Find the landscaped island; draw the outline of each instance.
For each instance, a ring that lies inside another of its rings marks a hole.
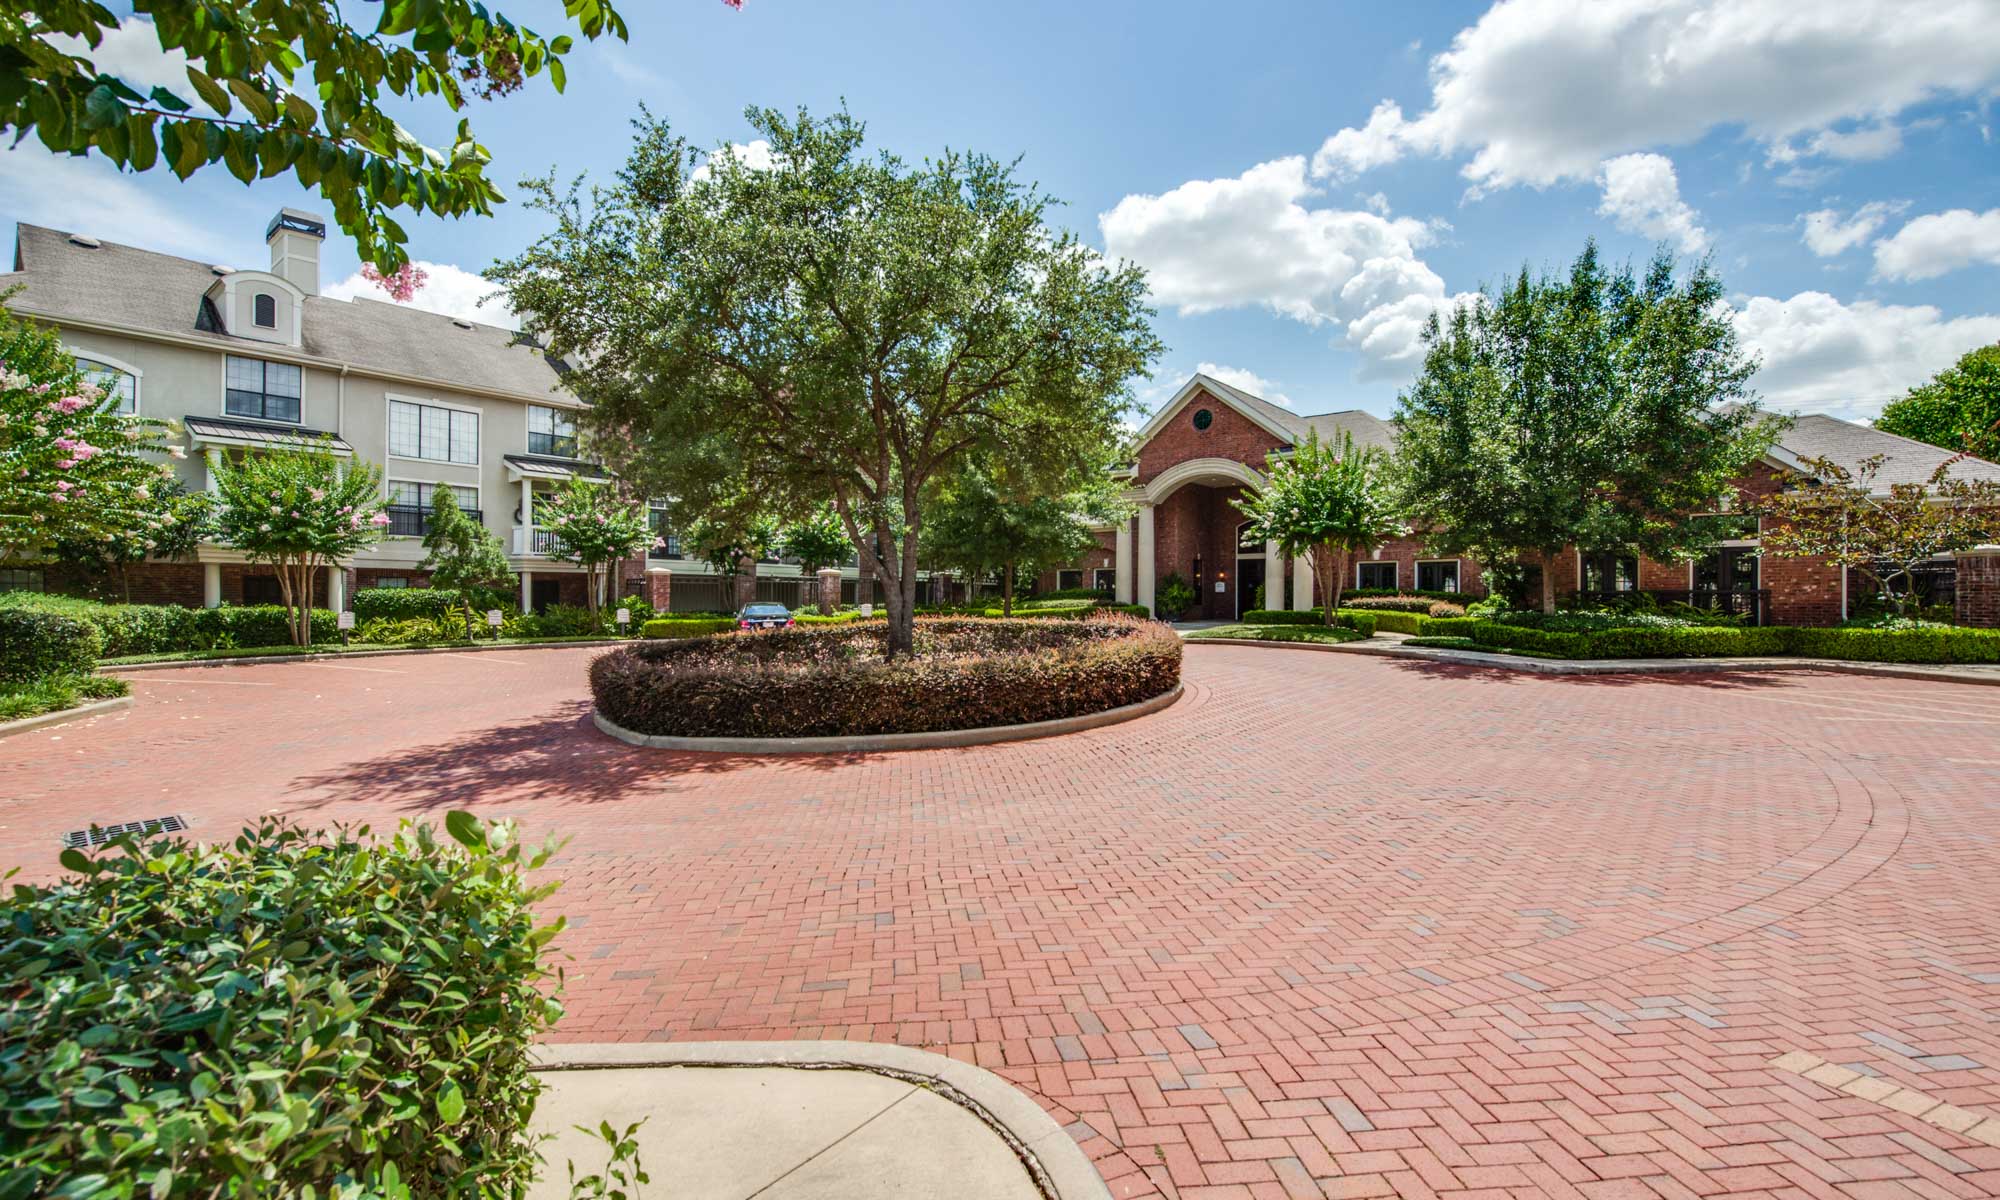
[[[915,623],[915,652],[889,661],[883,625],[871,622],[640,643],[604,654],[591,667],[591,686],[598,714],[622,729],[650,736],[705,738],[840,737],[967,730],[1080,717],[1137,704],[1170,692],[1180,684],[1181,647],[1177,635],[1160,623],[1113,615],[1080,620],[937,618]]]

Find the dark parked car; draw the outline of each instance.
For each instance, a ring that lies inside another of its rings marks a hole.
[[[746,630],[780,628],[794,625],[795,621],[791,612],[784,605],[760,603],[745,606],[737,615],[738,628]]]

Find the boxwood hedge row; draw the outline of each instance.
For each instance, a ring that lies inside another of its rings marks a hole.
[[[289,645],[291,641],[287,610],[280,606],[224,606],[213,610],[171,605],[108,604],[85,599],[39,594],[12,593],[0,599],[0,612],[28,612],[57,615],[85,623],[95,629],[101,641],[100,657],[114,658],[133,655],[177,653],[231,645],[239,647]],[[313,614],[313,640],[317,643],[338,640],[337,618],[330,610],[316,609]]]

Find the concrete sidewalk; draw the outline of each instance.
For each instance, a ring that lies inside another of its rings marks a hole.
[[[530,1200],[565,1200],[571,1167],[579,1177],[604,1170],[610,1149],[591,1131],[608,1121],[618,1133],[639,1120],[639,1164],[653,1179],[640,1193],[690,1200],[889,1200],[944,1196],[973,1200],[1098,1200],[1108,1194],[1086,1157],[1038,1106],[995,1076],[966,1064],[902,1047],[803,1042],[762,1044],[728,1043],[544,1047],[535,1132],[547,1135],[543,1177],[530,1192]]]

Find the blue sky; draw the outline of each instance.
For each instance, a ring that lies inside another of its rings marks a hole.
[[[503,186],[544,170],[605,175],[621,161],[640,101],[702,144],[745,140],[744,105],[830,110],[844,99],[878,144],[913,159],[949,146],[1023,158],[1022,172],[1068,203],[1056,215],[1093,245],[1149,268],[1168,352],[1140,398],[1156,403],[1199,366],[1309,413],[1356,406],[1386,415],[1416,366],[1414,331],[1427,311],[1522,267],[1561,267],[1593,235],[1613,259],[1643,258],[1662,240],[1687,254],[1709,253],[1730,290],[1741,336],[1766,364],[1756,384],[1774,407],[1861,417],[1974,346],[2000,340],[1999,0],[1816,0],[1505,0],[1490,6],[1272,2],[1249,8],[1163,2],[952,4],[851,0],[748,0],[740,13],[714,0],[627,3],[630,44],[579,47],[562,97],[538,81],[511,98],[469,108]],[[263,223],[280,204],[325,205],[280,180],[245,188],[218,169],[183,185],[164,172],[125,177],[101,163],[54,159],[30,143],[0,158],[0,215],[241,265],[261,262]],[[433,267],[421,304],[463,310],[484,290],[467,275],[535,237],[539,218],[514,204],[491,221],[412,221],[414,256]],[[173,75],[136,23],[112,50],[125,73]],[[364,294],[351,245],[330,240],[322,274],[335,294]],[[552,35],[562,23],[556,4],[506,5],[513,16]],[[433,144],[449,140],[450,116],[414,109],[406,123]]]

